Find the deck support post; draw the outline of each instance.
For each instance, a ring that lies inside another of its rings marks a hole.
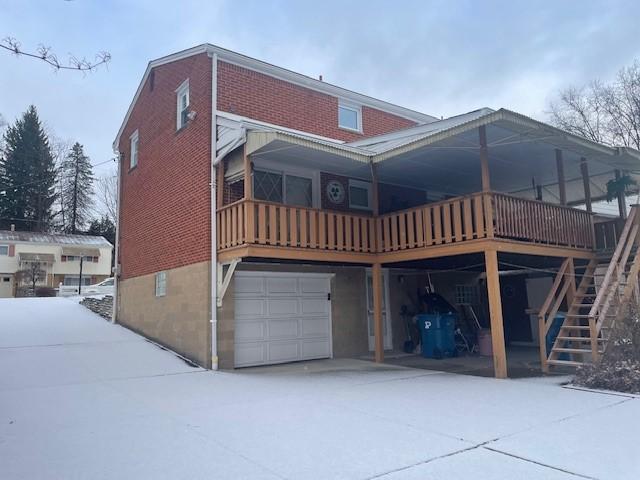
[[[617,194],[617,200],[620,218],[626,219],[627,217],[626,200],[625,195],[623,191],[622,191]],[[616,169],[614,173],[615,173],[615,179],[618,180],[621,178],[621,174],[620,170]]]
[[[487,192],[491,190],[490,179],[489,161],[488,156],[488,151],[486,131],[486,127],[484,125],[479,127],[480,156],[481,168],[482,191]]]
[[[566,187],[564,167],[563,156],[562,150],[558,149],[555,149],[555,153],[557,169],[557,175],[559,191],[560,203],[562,205],[567,205]]]
[[[244,200],[252,200],[253,196],[252,181],[252,169],[250,157],[247,153],[246,144],[243,146],[244,150]]]
[[[382,271],[380,263],[374,263],[372,266],[373,313],[374,324],[375,352],[375,361],[381,364],[384,360],[384,334],[382,312]]]
[[[217,208],[219,209],[223,207],[224,203],[224,159],[222,159],[216,167],[216,182]]]
[[[501,296],[498,266],[497,251],[494,249],[484,251],[485,257],[487,288],[489,307],[492,342],[494,369],[495,378],[507,378],[507,364],[502,311]]]
[[[580,167],[583,183],[584,192],[586,209],[588,213],[593,213],[592,204],[590,184],[588,166],[586,158],[582,157],[580,163]]]

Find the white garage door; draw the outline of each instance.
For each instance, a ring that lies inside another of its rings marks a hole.
[[[331,356],[330,289],[330,276],[325,274],[303,274],[260,272],[235,272],[235,366],[239,367],[281,363],[309,359],[326,358]]]

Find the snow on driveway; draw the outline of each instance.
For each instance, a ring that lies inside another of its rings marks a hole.
[[[333,360],[215,373],[195,367],[124,328],[109,323],[69,299],[0,299],[0,478],[5,479],[237,479],[475,479],[638,479],[640,471],[635,439],[640,428],[640,399],[560,388],[554,381],[505,381],[386,366],[353,360]]]

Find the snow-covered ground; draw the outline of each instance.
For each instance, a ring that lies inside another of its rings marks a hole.
[[[637,437],[640,430],[640,399],[561,388],[554,380],[505,381],[378,365],[354,360],[332,360],[257,369],[215,373],[196,368],[124,328],[109,323],[73,301],[62,298],[0,300],[0,479],[371,479],[396,480],[407,479],[640,479]]]

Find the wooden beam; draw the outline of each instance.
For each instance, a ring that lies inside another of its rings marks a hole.
[[[382,312],[382,271],[380,263],[373,263],[372,268],[373,312],[374,322],[375,350],[375,360],[378,364],[384,361],[384,334]]]
[[[566,185],[565,178],[563,157],[562,150],[558,149],[555,149],[555,153],[557,169],[557,175],[559,190],[560,202],[563,206],[567,204],[566,191]]]
[[[494,374],[496,378],[507,378],[507,364],[501,298],[497,254],[497,250],[485,250],[485,258],[490,318],[494,368]]]
[[[481,168],[482,189],[483,193],[491,190],[488,151],[486,131],[486,127],[484,125],[479,127],[480,156]]]
[[[216,168],[216,200],[218,209],[222,207],[224,203],[224,158],[219,163]]]
[[[580,167],[583,183],[585,202],[587,212],[592,213],[592,202],[590,185],[588,167],[587,160],[583,157],[580,162]]]
[[[250,157],[247,153],[246,143],[243,147],[244,151],[244,198],[247,200],[253,200],[252,175],[252,167]]]
[[[619,192],[617,196],[618,207],[619,211],[619,216],[624,219],[628,218],[627,217],[626,200],[624,192]],[[615,179],[618,180],[621,178],[621,174],[620,170],[616,169],[614,173],[615,173]]]

